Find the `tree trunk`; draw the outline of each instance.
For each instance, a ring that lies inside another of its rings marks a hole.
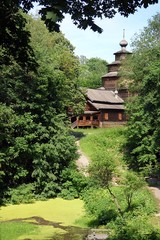
[[[113,200],[119,213],[122,218],[123,218],[123,213],[119,203],[116,197],[113,193],[109,187],[108,185],[107,188],[107,189]]]

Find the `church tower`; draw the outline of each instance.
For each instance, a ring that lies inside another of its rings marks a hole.
[[[119,88],[117,83],[120,77],[119,75],[119,71],[121,64],[121,63],[126,57],[126,56],[131,54],[131,52],[127,51],[126,48],[128,44],[128,43],[125,39],[125,31],[123,28],[123,38],[119,44],[121,46],[121,50],[117,52],[114,53],[115,57],[115,61],[110,64],[106,65],[108,66],[108,73],[103,76],[102,77],[102,86],[107,90],[108,90],[116,92],[118,91],[118,95],[124,100],[129,96],[128,89],[124,88]]]

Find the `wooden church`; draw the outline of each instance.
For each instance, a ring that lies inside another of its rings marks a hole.
[[[128,55],[132,53],[126,50],[127,42],[124,38],[124,33],[123,36],[123,40],[120,42],[121,50],[115,53],[114,52],[115,57],[115,61],[108,65],[108,71],[102,78],[102,87],[97,89],[87,89],[86,96],[86,103],[85,108],[83,114],[77,117],[72,117],[71,120],[73,128],[78,127],[76,128],[83,127],[109,127],[117,125],[124,125],[126,122],[126,118],[124,102],[128,97],[129,95],[128,89],[124,88],[118,88],[119,72],[122,60],[126,58],[127,54]]]

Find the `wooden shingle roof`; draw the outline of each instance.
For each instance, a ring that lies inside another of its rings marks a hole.
[[[123,99],[122,99],[116,94],[112,91],[110,91],[103,89],[87,89],[87,97],[92,103],[97,102],[95,103],[107,104],[105,103],[114,104],[119,104],[124,102]]]
[[[110,72],[106,74],[103,76],[102,77],[102,78],[107,77],[117,77],[118,76],[118,72],[116,71],[114,72]]]
[[[125,108],[123,104],[106,104],[90,102],[90,104],[98,110],[110,109],[115,110],[124,110]]]

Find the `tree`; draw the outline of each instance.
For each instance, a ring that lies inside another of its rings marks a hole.
[[[78,80],[81,87],[93,88],[97,88],[101,86],[101,78],[106,72],[106,67],[107,63],[106,61],[99,58],[92,58],[88,59],[83,56],[80,56],[80,64],[81,62],[80,68],[80,72]]]
[[[1,28],[0,35],[0,46],[2,49],[0,57],[0,64],[4,64],[9,65],[11,64],[13,59],[27,71],[30,69],[30,70],[34,70],[37,66],[37,64],[34,58],[35,58],[33,50],[30,45],[30,33],[25,28],[26,23],[26,19],[24,18],[19,10],[19,6],[17,2],[18,1],[10,1],[2,0],[0,8],[0,30]]]
[[[55,195],[61,191],[61,186],[63,174],[63,170],[67,169],[77,156],[76,149],[75,140],[69,133],[68,122],[66,112],[67,107],[74,107],[77,101],[80,106],[83,95],[78,89],[76,84],[78,68],[78,60],[73,53],[73,47],[64,37],[61,33],[49,33],[41,21],[28,18],[29,23],[26,27],[30,30],[32,38],[31,41],[38,64],[37,73],[30,71],[26,72],[16,61],[12,60],[12,64],[8,65],[4,64],[0,65],[0,79],[2,91],[0,93],[0,133],[0,144],[1,150],[0,154],[1,172],[1,183],[2,193],[8,188],[16,187],[24,183],[34,183],[36,193],[45,195],[45,197],[57,196]]]
[[[139,170],[144,169],[149,167],[151,172],[158,169],[157,160],[158,156],[160,152],[160,141],[158,136],[160,136],[160,101],[159,97],[160,91],[160,25],[160,15],[158,12],[148,23],[148,27],[145,27],[143,31],[139,36],[136,36],[135,42],[132,43],[135,47],[133,57],[130,63],[131,68],[132,72],[132,84],[131,88],[134,93],[136,92],[136,96],[132,97],[128,105],[128,112],[129,118],[127,135],[126,154],[126,158],[129,165],[135,169]]]
[[[114,202],[118,212],[121,217],[122,219],[123,217],[123,213],[121,207],[117,198],[113,192],[110,186],[111,184],[112,178],[114,174],[115,170],[115,162],[112,157],[108,154],[109,155],[104,155],[103,153],[99,152],[95,154],[97,154],[97,161],[95,161],[91,164],[90,169],[90,173],[94,180],[95,178],[96,180],[101,187],[108,190],[109,193]]]
[[[113,1],[112,0],[108,1],[104,0],[102,1],[92,0],[94,1],[84,0],[63,0],[59,1],[39,0],[2,0],[0,7],[0,30],[0,44],[5,51],[5,58],[3,58],[7,64],[11,61],[8,55],[10,55],[22,65],[26,66],[27,65],[34,69],[33,65],[35,65],[33,53],[31,48],[29,44],[30,38],[29,33],[25,29],[25,20],[19,12],[20,7],[24,12],[27,12],[33,8],[33,3],[36,2],[41,6],[40,13],[42,20],[44,20],[46,25],[50,30],[59,31],[59,23],[65,18],[65,14],[70,14],[74,24],[79,28],[85,29],[89,27],[94,31],[102,32],[102,30],[99,26],[95,24],[95,19],[96,17],[100,18],[104,17],[111,18],[118,12],[122,15],[127,17],[129,14],[133,14],[140,6],[145,8],[152,4],[158,3],[158,0],[146,0],[142,1],[140,0],[123,2],[119,0]]]
[[[99,1],[77,0],[75,1],[71,0],[53,1],[49,1],[37,0],[38,3],[43,6],[40,11],[40,13],[47,26],[52,30],[59,30],[59,24],[56,22],[61,22],[64,18],[66,13],[70,14],[74,24],[79,28],[85,29],[89,27],[94,31],[102,32],[102,30],[99,26],[95,24],[94,20],[96,17],[100,18],[104,17],[111,18],[118,12],[122,15],[126,17],[130,14],[135,13],[139,7],[147,8],[150,4],[154,4],[159,2],[156,0],[151,0],[153,1],[147,0],[143,1],[137,0],[139,1],[131,1],[123,2],[118,0],[114,1],[105,1],[107,0]],[[27,10],[32,7],[32,0],[28,1],[22,0],[20,2],[26,11]]]
[[[70,42],[66,39],[62,33],[49,33],[42,21],[40,19],[34,20],[30,17],[28,17],[28,23],[27,28],[31,33],[31,45],[34,49],[36,57],[36,60],[39,65],[39,75],[42,79],[46,77],[51,80],[50,87],[52,91],[52,96],[50,96],[50,101],[54,102],[54,106],[58,113],[66,113],[69,107],[76,114],[84,110],[84,106],[85,98],[83,92],[81,92],[77,83],[79,74],[79,63],[78,59],[74,54],[74,48]]]
[[[136,195],[139,189],[140,190],[144,185],[144,183],[142,179],[133,172],[132,171],[128,171],[125,176],[124,180],[122,182],[123,186],[123,190],[124,194],[127,204],[127,211],[132,209],[133,205],[132,207],[133,199],[134,195]]]

